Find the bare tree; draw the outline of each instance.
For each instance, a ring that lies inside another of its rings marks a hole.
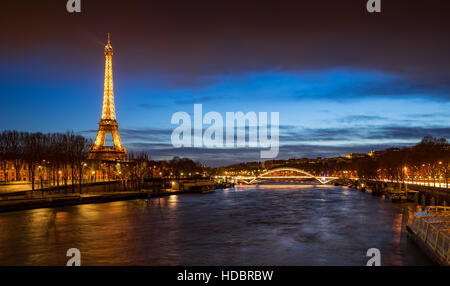
[[[82,176],[83,170],[87,165],[87,159],[89,152],[89,148],[91,144],[92,146],[92,142],[81,136],[75,136],[72,147],[75,161],[75,163],[78,167],[79,173],[78,179],[79,183],[79,189],[80,195],[82,192]]]
[[[27,135],[25,139],[25,148],[24,152],[25,156],[25,161],[27,162],[29,169],[29,174],[31,179],[32,185],[32,190],[35,191],[35,175],[36,167],[39,167],[45,155],[46,149],[46,143],[47,139],[45,135],[41,133],[33,133]],[[42,175],[41,178],[41,188],[43,188],[42,183]]]
[[[8,154],[7,150],[8,148],[7,144],[6,131],[5,131],[1,133],[0,134],[0,163],[3,170],[4,180],[8,182],[7,171]]]
[[[142,184],[150,173],[151,172],[149,164],[149,156],[147,152],[140,152],[138,153],[130,152],[128,157],[131,162],[130,166],[131,168],[131,174],[132,178],[136,183],[136,188],[137,190],[141,190],[142,186]]]

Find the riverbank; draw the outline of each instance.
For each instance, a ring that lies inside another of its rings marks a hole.
[[[226,182],[220,184],[210,180],[175,180],[158,182],[151,181],[142,183],[138,191],[136,184],[133,191],[131,184],[127,188],[119,181],[88,183],[82,185],[82,193],[75,192],[75,190],[79,191],[79,186],[67,188],[58,188],[54,186],[48,189],[31,191],[29,190],[4,193],[0,193],[0,212],[23,210],[39,208],[59,207],[64,206],[95,203],[102,203],[114,201],[152,198],[173,195],[195,193],[206,193],[213,192],[217,189],[229,188],[234,185]]]
[[[364,192],[369,193],[375,196],[384,196],[394,202],[411,202],[422,206],[422,209],[429,205],[436,206],[447,206],[450,202],[450,189],[444,188],[426,186],[393,182],[387,182],[371,180],[351,180],[338,180],[333,184],[345,186]]]
[[[114,192],[90,194],[74,194],[54,195],[38,198],[14,200],[0,201],[0,213],[3,212],[15,211],[42,208],[47,208],[67,206],[84,204],[99,203],[139,199],[145,199],[163,197],[173,195],[200,193],[205,193],[198,191],[187,191],[165,190],[154,192],[150,191],[128,192]]]

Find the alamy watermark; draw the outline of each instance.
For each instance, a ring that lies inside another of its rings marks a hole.
[[[81,266],[81,253],[79,249],[77,248],[71,248],[67,250],[66,255],[69,258],[66,264],[66,266]],[[367,261],[366,266],[381,266],[381,253],[379,249],[377,248],[369,248],[366,253],[366,257],[367,257],[371,258]],[[179,280],[183,280],[187,277],[183,276],[182,276],[177,278]],[[209,277],[207,277],[207,281],[209,281]]]
[[[78,13],[81,12],[81,0],[68,0],[66,4],[66,8],[67,12],[71,13],[78,12]]]
[[[371,248],[367,250],[366,256],[369,257],[371,258],[367,261],[366,266],[381,266],[381,253],[379,249],[377,248]]]
[[[375,12],[380,13],[381,11],[381,0],[367,0],[366,7],[366,8],[369,13],[373,13]],[[68,0],[66,4],[66,8],[67,12],[72,13],[77,12],[81,12],[81,0]]]
[[[225,123],[221,114],[214,111],[209,112],[203,115],[202,104],[194,104],[194,119],[186,112],[177,112],[172,115],[171,123],[180,125],[172,131],[171,142],[174,147],[178,148],[182,147],[211,148],[241,148],[245,147],[267,149],[259,151],[261,159],[271,159],[276,158],[279,152],[279,112],[270,112],[270,124],[268,122],[268,112],[262,112],[257,113],[253,112],[226,112]],[[203,132],[204,125],[210,126]],[[248,134],[249,141],[245,140]],[[268,131],[270,125],[270,138]],[[224,128],[225,130],[225,142],[224,139]]]
[[[71,248],[67,250],[66,255],[69,258],[66,264],[66,266],[81,266],[81,253],[79,249],[77,248]]]
[[[375,12],[380,13],[381,11],[381,0],[368,0],[366,6],[366,8],[369,13],[373,13]]]

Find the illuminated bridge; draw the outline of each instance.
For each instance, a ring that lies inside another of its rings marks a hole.
[[[244,182],[248,184],[252,184],[260,180],[267,180],[290,179],[313,179],[317,180],[320,184],[326,184],[334,180],[339,179],[339,177],[330,177],[322,176],[324,177],[316,176],[303,170],[295,168],[277,168],[265,172],[257,176],[233,176],[234,180],[239,182]]]

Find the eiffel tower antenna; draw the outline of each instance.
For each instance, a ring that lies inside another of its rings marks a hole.
[[[101,119],[98,124],[99,128],[96,139],[93,146],[90,149],[89,159],[95,159],[108,161],[117,160],[126,160],[126,150],[122,145],[118,129],[118,124],[116,120],[116,115],[114,101],[113,83],[112,62],[113,50],[110,41],[110,33],[108,33],[108,41],[105,47],[105,72],[104,85],[103,104],[102,108]],[[113,146],[105,146],[105,139],[107,134],[111,134],[113,139]]]

